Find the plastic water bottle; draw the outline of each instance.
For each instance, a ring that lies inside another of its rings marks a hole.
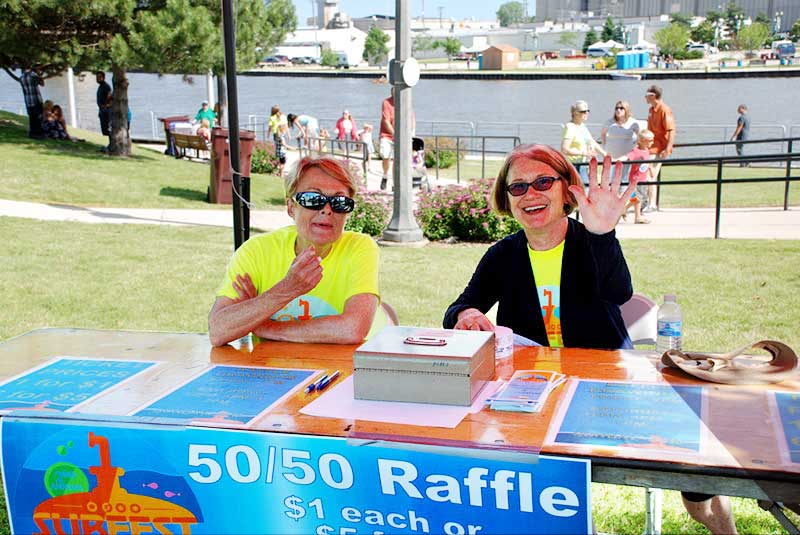
[[[660,354],[671,349],[682,350],[682,312],[674,294],[664,295],[663,304],[659,307],[657,315],[657,332],[656,351]]]

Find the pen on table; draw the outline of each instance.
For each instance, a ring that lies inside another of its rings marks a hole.
[[[324,380],[316,387],[317,391],[320,391],[324,389],[333,382],[337,379],[340,374],[340,370],[336,370],[336,371]]]
[[[319,388],[320,384],[326,379],[329,377],[326,373],[325,375],[314,381],[306,387],[305,392],[307,394],[308,394]]]

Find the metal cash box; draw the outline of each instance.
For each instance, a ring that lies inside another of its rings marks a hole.
[[[356,399],[444,404],[466,406],[471,404],[486,382],[493,380],[495,373],[495,360],[494,333],[490,332],[416,328],[412,327],[392,326],[386,328],[358,348],[354,354],[354,394]]]

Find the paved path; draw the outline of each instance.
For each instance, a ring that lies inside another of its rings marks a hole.
[[[5,200],[0,200],[0,216],[8,216],[53,221],[70,221],[87,223],[180,225],[189,226],[232,227],[232,211],[228,209],[156,209],[81,207],[68,205],[35,203]],[[800,239],[800,207],[794,207],[787,212],[777,208],[724,209],[721,219],[721,238],[773,239]],[[710,209],[667,209],[659,212],[646,214],[652,223],[645,225],[622,222],[616,227],[619,238],[645,239],[664,238],[714,238],[714,212]],[[251,213],[251,227],[263,230],[275,229],[290,224],[291,220],[284,210],[256,210]]]

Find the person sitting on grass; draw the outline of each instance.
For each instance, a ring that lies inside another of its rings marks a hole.
[[[220,346],[253,332],[255,342],[265,339],[309,343],[356,344],[368,335],[375,319],[375,330],[381,326],[382,314],[377,315],[379,302],[378,279],[379,251],[374,241],[368,235],[344,230],[345,221],[355,206],[356,179],[345,165],[330,157],[300,159],[285,181],[287,211],[296,224],[248,240],[233,254],[209,315],[209,337],[213,345]]]

